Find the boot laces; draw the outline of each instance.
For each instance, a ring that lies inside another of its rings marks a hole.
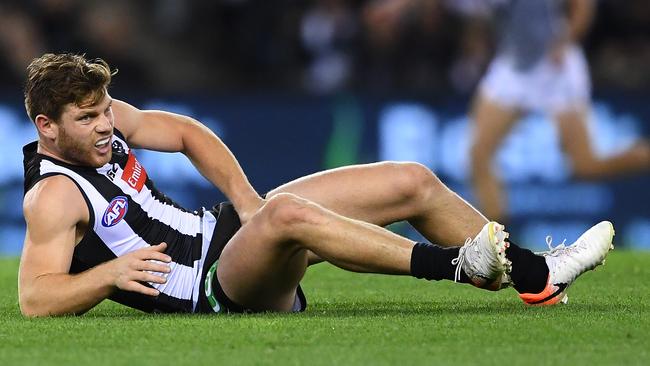
[[[465,261],[465,253],[468,249],[472,242],[472,238],[468,237],[466,240],[464,245],[459,249],[459,253],[458,257],[453,259],[451,262],[452,265],[456,265],[454,280],[454,282],[456,282],[460,281],[462,267]]]

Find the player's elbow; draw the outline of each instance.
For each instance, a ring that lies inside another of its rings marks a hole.
[[[40,303],[34,301],[20,300],[19,305],[21,313],[24,317],[33,318],[48,317],[68,315],[82,315],[80,314],[70,313],[57,311],[46,304]]]
[[[19,296],[19,305],[21,313],[24,317],[32,318],[41,317],[45,317],[50,315],[46,310],[35,301],[27,296]]]
[[[47,314],[36,311],[28,307],[21,306],[21,313],[24,317],[28,318],[32,318],[45,317],[49,315]]]
[[[206,126],[197,120],[189,117],[185,117],[182,124],[179,124],[178,136],[180,136],[181,146],[180,152],[181,152],[187,155],[189,149],[197,145],[202,146],[206,136],[212,137],[216,135]]]
[[[56,310],[51,308],[51,304],[45,301],[33,291],[29,291],[21,290],[19,293],[19,304],[20,310],[22,315],[29,318],[46,317],[60,315],[65,315],[63,314],[57,314]]]

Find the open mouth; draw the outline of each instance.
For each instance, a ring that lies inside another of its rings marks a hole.
[[[95,143],[95,146],[100,152],[105,153],[109,150],[110,146],[111,138],[110,136],[103,139],[99,140]]]

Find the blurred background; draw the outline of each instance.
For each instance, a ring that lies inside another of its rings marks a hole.
[[[111,0],[0,0],[0,154],[4,162],[0,183],[0,255],[19,255],[25,233],[22,212],[23,176],[21,146],[37,137],[22,104],[22,84],[28,62],[46,52],[83,52],[90,58],[100,57],[119,70],[110,91],[113,97],[125,100],[141,108],[169,110],[194,116],[219,134],[236,154],[254,186],[262,193],[289,180],[327,168],[380,160],[415,160],[427,165],[464,198],[475,202],[468,184],[468,154],[472,125],[467,119],[472,95],[496,48],[496,36],[488,4],[505,0],[423,0],[420,5],[393,17],[377,9],[384,0],[210,0]],[[515,127],[497,156],[500,175],[507,185],[510,202],[511,231],[526,247],[543,248],[546,234],[571,241],[599,219],[611,219],[617,228],[617,245],[650,249],[650,175],[644,174],[603,181],[572,181],[571,168],[560,148],[555,128],[546,115],[533,113]],[[594,99],[589,126],[595,149],[602,156],[613,155],[650,133],[650,8],[645,0],[599,0],[593,25],[583,42],[592,78]],[[190,209],[210,205],[224,197],[199,176],[184,157],[140,151],[138,155],[149,174],[163,191]],[[394,229],[413,236],[405,226]]]

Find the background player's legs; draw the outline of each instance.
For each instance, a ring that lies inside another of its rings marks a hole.
[[[409,274],[412,249],[415,243],[374,225],[340,216],[315,204],[290,194],[280,194],[269,199],[265,206],[242,227],[226,246],[219,260],[217,275],[224,291],[232,300],[248,308],[262,310],[289,311],[293,305],[296,288],[306,269],[308,251],[312,251],[322,258],[342,268],[353,271],[392,274]]]
[[[501,222],[506,220],[507,197],[499,180],[492,168],[494,156],[499,146],[520,116],[518,111],[500,106],[479,93],[472,112],[474,123],[474,133],[471,150],[471,171],[473,188],[481,211],[486,215],[488,219]]]
[[[382,226],[398,221],[407,220],[430,241],[439,245],[452,246],[461,245],[467,238],[476,234],[487,221],[481,214],[443,184],[428,168],[416,163],[386,162],[340,168],[311,175],[286,184],[268,193],[267,198],[282,192],[292,193],[316,203],[343,216]]]
[[[631,148],[617,155],[603,159],[596,156],[592,148],[586,124],[586,112],[582,110],[572,110],[556,114],[555,118],[558,123],[560,136],[563,148],[573,163],[573,172],[576,177],[586,179],[596,179],[621,174],[650,170],[650,144],[646,141],[642,141]]]

